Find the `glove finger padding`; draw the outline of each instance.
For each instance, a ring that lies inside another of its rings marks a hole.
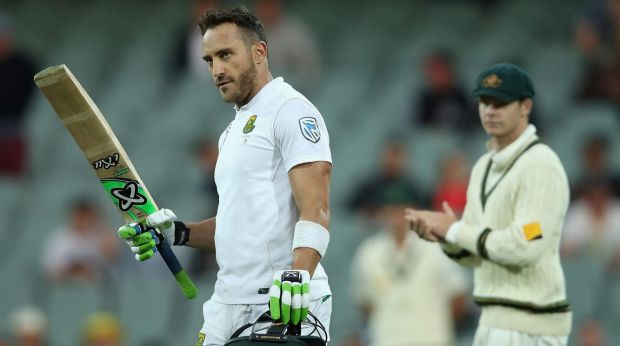
[[[157,250],[157,248],[155,247],[153,247],[148,250],[147,251],[135,254],[135,259],[140,262],[144,261],[154,256],[154,255]]]
[[[153,249],[155,246],[155,249],[157,244],[156,244],[155,240],[151,240],[151,241],[145,244],[138,246],[131,246],[131,251],[135,254],[141,254]]]
[[[118,233],[120,238],[126,240],[131,238],[136,235],[141,233],[141,229],[139,225],[136,223],[131,223],[122,226],[118,229]]]
[[[291,315],[292,288],[291,281],[282,281],[281,308],[281,317],[282,323],[287,324],[289,323]]]
[[[269,302],[271,317],[275,320],[279,320],[286,325],[290,322],[296,325],[306,320],[308,314],[310,285],[309,284],[310,276],[308,272],[303,270],[290,270],[288,271],[279,271],[275,273],[272,286],[270,290],[270,302]],[[301,282],[295,281],[296,276]],[[292,277],[287,274],[293,272]],[[287,275],[282,275],[286,272]],[[288,281],[293,280],[294,282]]]
[[[270,290],[270,300],[269,304],[270,308],[270,312],[272,319],[277,320],[281,319],[280,308],[281,286],[281,282],[276,272],[274,276],[273,284]]]
[[[305,321],[307,317],[309,309],[310,301],[310,290],[309,283],[304,281],[301,285],[301,298],[300,321]]]
[[[133,239],[141,237],[140,244],[134,240],[134,244],[139,246],[138,247],[139,252],[135,256],[136,260],[140,261],[144,261],[154,256],[157,251],[157,246],[162,242],[159,236],[153,228],[149,228],[141,234],[134,237]]]
[[[158,239],[150,232],[147,232],[140,234],[133,237],[130,239],[133,241],[134,245],[139,246],[145,244],[147,244],[156,239]]]
[[[291,313],[291,320],[294,325],[300,324],[301,310],[301,284],[298,282],[292,282],[292,290]]]
[[[135,254],[135,259],[141,262],[151,258],[157,251],[157,247],[161,240],[156,232],[153,228],[146,228],[136,223],[132,223],[120,227],[118,231],[119,237],[125,240],[130,247],[131,251]]]

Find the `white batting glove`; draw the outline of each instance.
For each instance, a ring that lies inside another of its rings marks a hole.
[[[175,240],[175,226],[174,222],[178,219],[172,210],[163,208],[148,216],[146,220],[146,225],[150,227],[156,227],[162,232],[167,243],[172,246]]]
[[[270,309],[271,317],[275,320],[281,320],[282,323],[287,324],[291,322],[296,325],[306,320],[308,312],[310,300],[310,285],[309,287],[310,276],[309,272],[305,270],[283,270],[275,273],[273,283],[270,292]]]

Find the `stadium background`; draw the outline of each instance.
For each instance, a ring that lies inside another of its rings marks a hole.
[[[315,90],[308,94],[329,125],[333,159],[331,244],[324,262],[334,293],[334,309],[331,329],[335,346],[344,342],[345,337],[359,326],[359,318],[348,296],[351,255],[366,235],[362,221],[345,209],[345,200],[361,177],[375,169],[383,142],[397,131],[404,136],[411,158],[408,167],[416,184],[431,190],[436,181],[438,163],[443,154],[457,147],[465,150],[471,162],[484,151],[485,136],[479,129],[465,136],[441,129],[415,128],[409,119],[416,92],[423,82],[420,69],[424,57],[438,48],[451,51],[459,79],[469,92],[476,74],[490,64],[508,59],[520,63],[531,72],[538,92],[535,103],[546,141],[560,156],[571,179],[578,176],[580,144],[593,131],[605,133],[612,139],[612,167],[620,168],[618,129],[618,110],[608,102],[577,103],[572,97],[581,71],[581,59],[573,41],[574,27],[587,3],[579,1],[498,1],[493,11],[484,11],[485,2],[463,1],[314,1],[285,0],[286,12],[301,19],[315,35],[323,69]],[[222,101],[210,82],[187,73],[169,85],[165,69],[179,30],[187,21],[188,6],[185,1],[0,0],[0,6],[13,16],[17,44],[35,58],[39,68],[64,62],[70,67],[100,107],[160,206],[172,208],[182,220],[194,220],[213,214],[200,190],[201,172],[196,163],[194,144],[203,138],[216,138],[229,122],[234,110]],[[159,258],[143,264],[122,261],[98,285],[50,284],[41,275],[41,253],[50,229],[65,222],[67,207],[76,196],[90,195],[101,206],[111,226],[120,222],[79,151],[39,92],[35,92],[27,111],[26,127],[29,146],[27,174],[21,178],[1,177],[0,182],[0,293],[0,339],[10,337],[9,315],[20,306],[37,305],[47,314],[51,345],[73,345],[78,343],[82,321],[89,312],[108,310],[118,316],[126,327],[126,345],[139,345],[147,339],[165,341],[170,345],[192,345],[202,322],[201,303],[211,295],[214,273],[195,278],[201,292],[197,301],[185,302]],[[574,307],[573,344],[581,321],[594,315],[603,321],[611,344],[620,343],[620,332],[611,328],[620,311],[620,301],[614,298],[615,274],[608,274],[599,262],[586,258],[564,261],[569,298]],[[220,1],[220,6],[245,4],[252,9],[252,4],[239,1]],[[184,263],[192,250],[175,249]],[[164,167],[156,163],[162,157],[168,161]]]

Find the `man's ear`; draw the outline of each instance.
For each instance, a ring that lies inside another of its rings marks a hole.
[[[525,116],[529,116],[532,110],[533,102],[531,98],[526,98],[520,102],[521,112],[521,114]]]
[[[256,64],[260,64],[264,62],[266,60],[267,56],[267,49],[268,51],[267,44],[263,41],[259,41],[253,45],[252,50],[253,59]]]

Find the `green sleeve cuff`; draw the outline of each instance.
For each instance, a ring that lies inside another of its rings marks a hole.
[[[456,245],[447,243],[440,243],[440,245],[444,253],[445,254],[450,258],[457,261],[470,256],[473,254],[468,251]]]
[[[440,246],[445,253],[454,254],[458,253],[464,250],[464,249],[457,245],[452,244],[445,242],[447,243],[440,243],[439,242]]]

